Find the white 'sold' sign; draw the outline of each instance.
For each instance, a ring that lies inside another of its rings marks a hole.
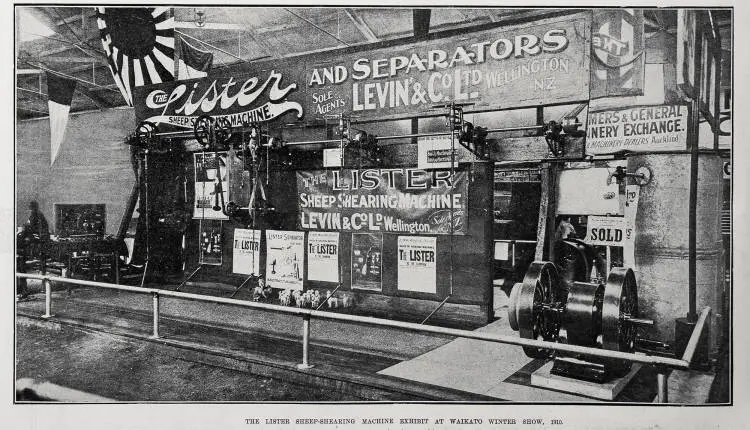
[[[620,152],[677,151],[686,150],[688,121],[687,105],[666,105],[664,106],[651,106],[635,107],[617,110],[610,110],[590,113],[588,119],[586,145],[586,153],[590,155],[609,154]]]
[[[626,240],[629,240],[633,232],[633,228],[631,228],[626,218],[622,217],[588,216],[587,230],[585,242],[592,245],[624,246]]]

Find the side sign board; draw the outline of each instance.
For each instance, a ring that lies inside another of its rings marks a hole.
[[[686,150],[687,144],[688,114],[687,105],[665,105],[663,106],[646,106],[596,112],[589,113],[588,119],[586,145],[586,154],[591,155],[612,154],[617,152],[682,151]]]

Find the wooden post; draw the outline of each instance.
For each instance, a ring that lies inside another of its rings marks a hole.
[[[555,164],[547,163],[543,163],[541,167],[541,173],[542,177],[540,206],[537,230],[537,240],[535,254],[535,261],[545,260],[545,249],[547,250],[546,259],[550,261],[554,261],[554,242],[555,230],[557,183],[557,169]]]

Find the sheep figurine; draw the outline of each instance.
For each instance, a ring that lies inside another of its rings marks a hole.
[[[261,300],[261,298],[265,298],[263,288],[259,285],[253,288],[252,300],[257,302]]]
[[[338,298],[332,294],[330,290],[326,290],[326,301],[328,308],[338,308]]]
[[[309,291],[304,292],[301,297],[302,301],[302,306],[305,307],[309,307],[312,301],[312,291],[307,290]]]
[[[279,296],[280,304],[284,306],[289,306],[291,302],[291,291],[289,290],[283,290],[279,292]]]
[[[310,302],[312,308],[316,309],[320,306],[322,299],[322,298],[319,291],[318,290],[314,290],[311,296]]]
[[[344,294],[342,298],[342,302],[343,308],[348,308],[352,306],[353,304],[353,297],[347,294]]]
[[[292,297],[294,298],[295,304],[300,309],[303,305],[303,300],[301,291],[295,289],[292,293]]]
[[[252,296],[253,301],[267,300],[271,295],[273,291],[271,287],[267,287],[264,278],[258,278],[257,282],[257,286],[253,290],[253,298]]]

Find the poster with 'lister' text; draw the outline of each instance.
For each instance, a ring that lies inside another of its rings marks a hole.
[[[267,249],[266,260],[266,285],[272,288],[299,290],[303,289],[304,246],[304,232],[266,230],[266,245]]]
[[[308,238],[308,280],[331,282],[339,282],[339,232],[310,232]]]
[[[260,271],[260,250],[261,230],[235,229],[233,241],[233,273],[249,275],[258,275]]]
[[[436,293],[436,237],[407,236],[398,236],[398,290],[413,291],[428,293]]]

